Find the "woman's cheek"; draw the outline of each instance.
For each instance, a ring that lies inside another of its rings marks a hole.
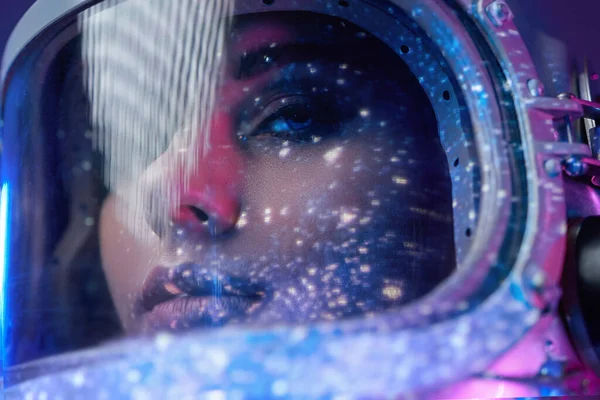
[[[267,202],[287,203],[287,205],[294,207],[315,197],[327,196],[330,191],[336,187],[339,182],[344,180],[347,173],[343,160],[338,158],[341,154],[339,146],[331,145],[305,144],[294,144],[283,141],[273,149],[266,149],[259,154],[255,154],[247,159],[245,172],[246,190],[246,205],[250,207]]]
[[[394,149],[371,143],[363,136],[347,140],[333,140],[320,144],[309,144],[292,147],[281,147],[280,153],[277,157],[264,160],[257,169],[250,168],[248,173],[256,175],[249,179],[253,182],[253,186],[272,191],[272,198],[280,198],[292,206],[302,205],[310,201],[318,203],[322,207],[321,212],[347,206],[366,208],[372,207],[372,198],[384,196],[397,189],[399,184],[392,179],[397,175],[396,180],[402,183],[404,174],[400,173],[402,168],[385,161],[393,160]]]
[[[148,271],[159,262],[161,245],[158,237],[151,235],[154,239],[146,243],[136,240],[119,218],[117,210],[118,205],[115,195],[111,195],[104,203],[100,220],[101,250],[102,264],[109,286],[112,297],[119,314],[121,321],[125,328],[129,329],[132,322],[131,317],[135,304],[133,294],[138,291]]]

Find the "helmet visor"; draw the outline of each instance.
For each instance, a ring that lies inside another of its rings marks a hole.
[[[25,58],[6,83],[4,94],[3,212],[5,216],[6,263],[4,317],[5,366],[12,367],[44,357],[95,346],[120,337],[223,327],[267,327],[365,317],[401,307],[427,294],[454,272],[476,226],[476,165],[461,127],[459,102],[449,80],[439,94],[424,86],[404,57],[416,51],[410,44],[393,48],[381,38],[342,18],[304,11],[236,13],[227,2],[199,2],[186,6],[154,1],[131,0],[102,3],[78,15],[77,21]],[[422,68],[441,64],[430,52],[419,57]],[[440,119],[439,106],[455,118]],[[444,134],[448,125],[460,130],[460,134]]]

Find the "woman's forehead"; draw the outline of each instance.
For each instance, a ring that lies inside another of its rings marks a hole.
[[[326,46],[337,45],[352,45],[359,50],[361,46],[365,46],[367,34],[360,31],[358,27],[336,18],[309,12],[293,13],[277,12],[275,13],[260,13],[237,16],[234,20],[228,44],[228,51],[233,55],[238,55],[270,46],[298,43],[309,43]]]

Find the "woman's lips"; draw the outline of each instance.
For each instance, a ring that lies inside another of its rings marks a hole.
[[[262,287],[242,278],[227,276],[214,276],[206,273],[206,269],[196,264],[190,263],[185,263],[176,267],[170,268],[159,266],[152,269],[144,282],[141,294],[141,302],[145,311],[143,325],[145,330],[155,331],[164,329],[179,330],[199,327],[220,326],[234,319],[243,319],[245,315],[255,311],[265,298],[265,292]]]
[[[234,318],[242,318],[250,310],[257,306],[258,302],[256,300],[242,297],[232,296],[219,297],[211,296],[190,296],[185,295],[162,303],[155,306],[152,311],[147,314],[144,323],[146,330],[154,331],[159,330],[182,330],[200,327],[222,326],[230,321]]]

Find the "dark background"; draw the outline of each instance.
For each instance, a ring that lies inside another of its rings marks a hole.
[[[5,43],[8,39],[10,33],[20,18],[31,5],[35,2],[31,0],[0,0],[0,54],[3,54]]]

